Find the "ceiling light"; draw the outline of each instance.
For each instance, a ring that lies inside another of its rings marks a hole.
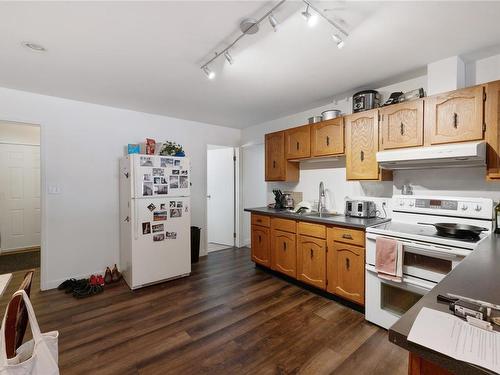
[[[305,11],[301,13],[304,18],[306,21],[309,27],[311,27],[315,26],[318,20],[318,18],[316,14],[311,14],[309,11],[309,6],[308,4]]]
[[[278,26],[278,22],[276,18],[275,18],[273,14],[272,14],[268,17],[270,25],[271,25],[276,33]]]
[[[31,42],[22,42],[21,44],[25,47],[37,52],[45,52],[46,50],[46,48],[41,45]]]
[[[206,66],[205,65],[202,69],[205,74],[208,78],[209,79],[211,80],[215,78],[215,72],[214,72],[211,70]]]
[[[342,38],[337,34],[333,34],[332,37],[336,43],[338,49],[342,49],[345,43],[344,42]]]
[[[233,63],[233,59],[229,52],[230,51],[225,51],[224,55],[226,60],[227,60],[228,63],[232,65]]]

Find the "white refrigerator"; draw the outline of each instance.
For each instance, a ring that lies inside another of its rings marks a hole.
[[[120,265],[123,276],[130,288],[134,289],[167,280],[190,275],[191,269],[190,246],[190,163],[188,158],[165,156],[132,154],[120,160]]]

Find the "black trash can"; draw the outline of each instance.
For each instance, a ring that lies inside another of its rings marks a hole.
[[[191,226],[191,263],[197,263],[199,260],[200,246],[200,242],[201,228],[195,226]]]

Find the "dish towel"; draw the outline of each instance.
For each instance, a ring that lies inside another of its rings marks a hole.
[[[403,249],[402,245],[399,241],[382,237],[377,237],[376,242],[376,258],[375,267],[379,277],[385,279],[398,282],[402,282]]]

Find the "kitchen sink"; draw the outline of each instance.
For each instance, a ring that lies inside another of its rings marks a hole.
[[[311,217],[326,218],[338,216],[341,216],[341,214],[333,213],[328,213],[322,212],[324,213],[315,212],[313,213],[307,213],[302,215],[302,216]]]

